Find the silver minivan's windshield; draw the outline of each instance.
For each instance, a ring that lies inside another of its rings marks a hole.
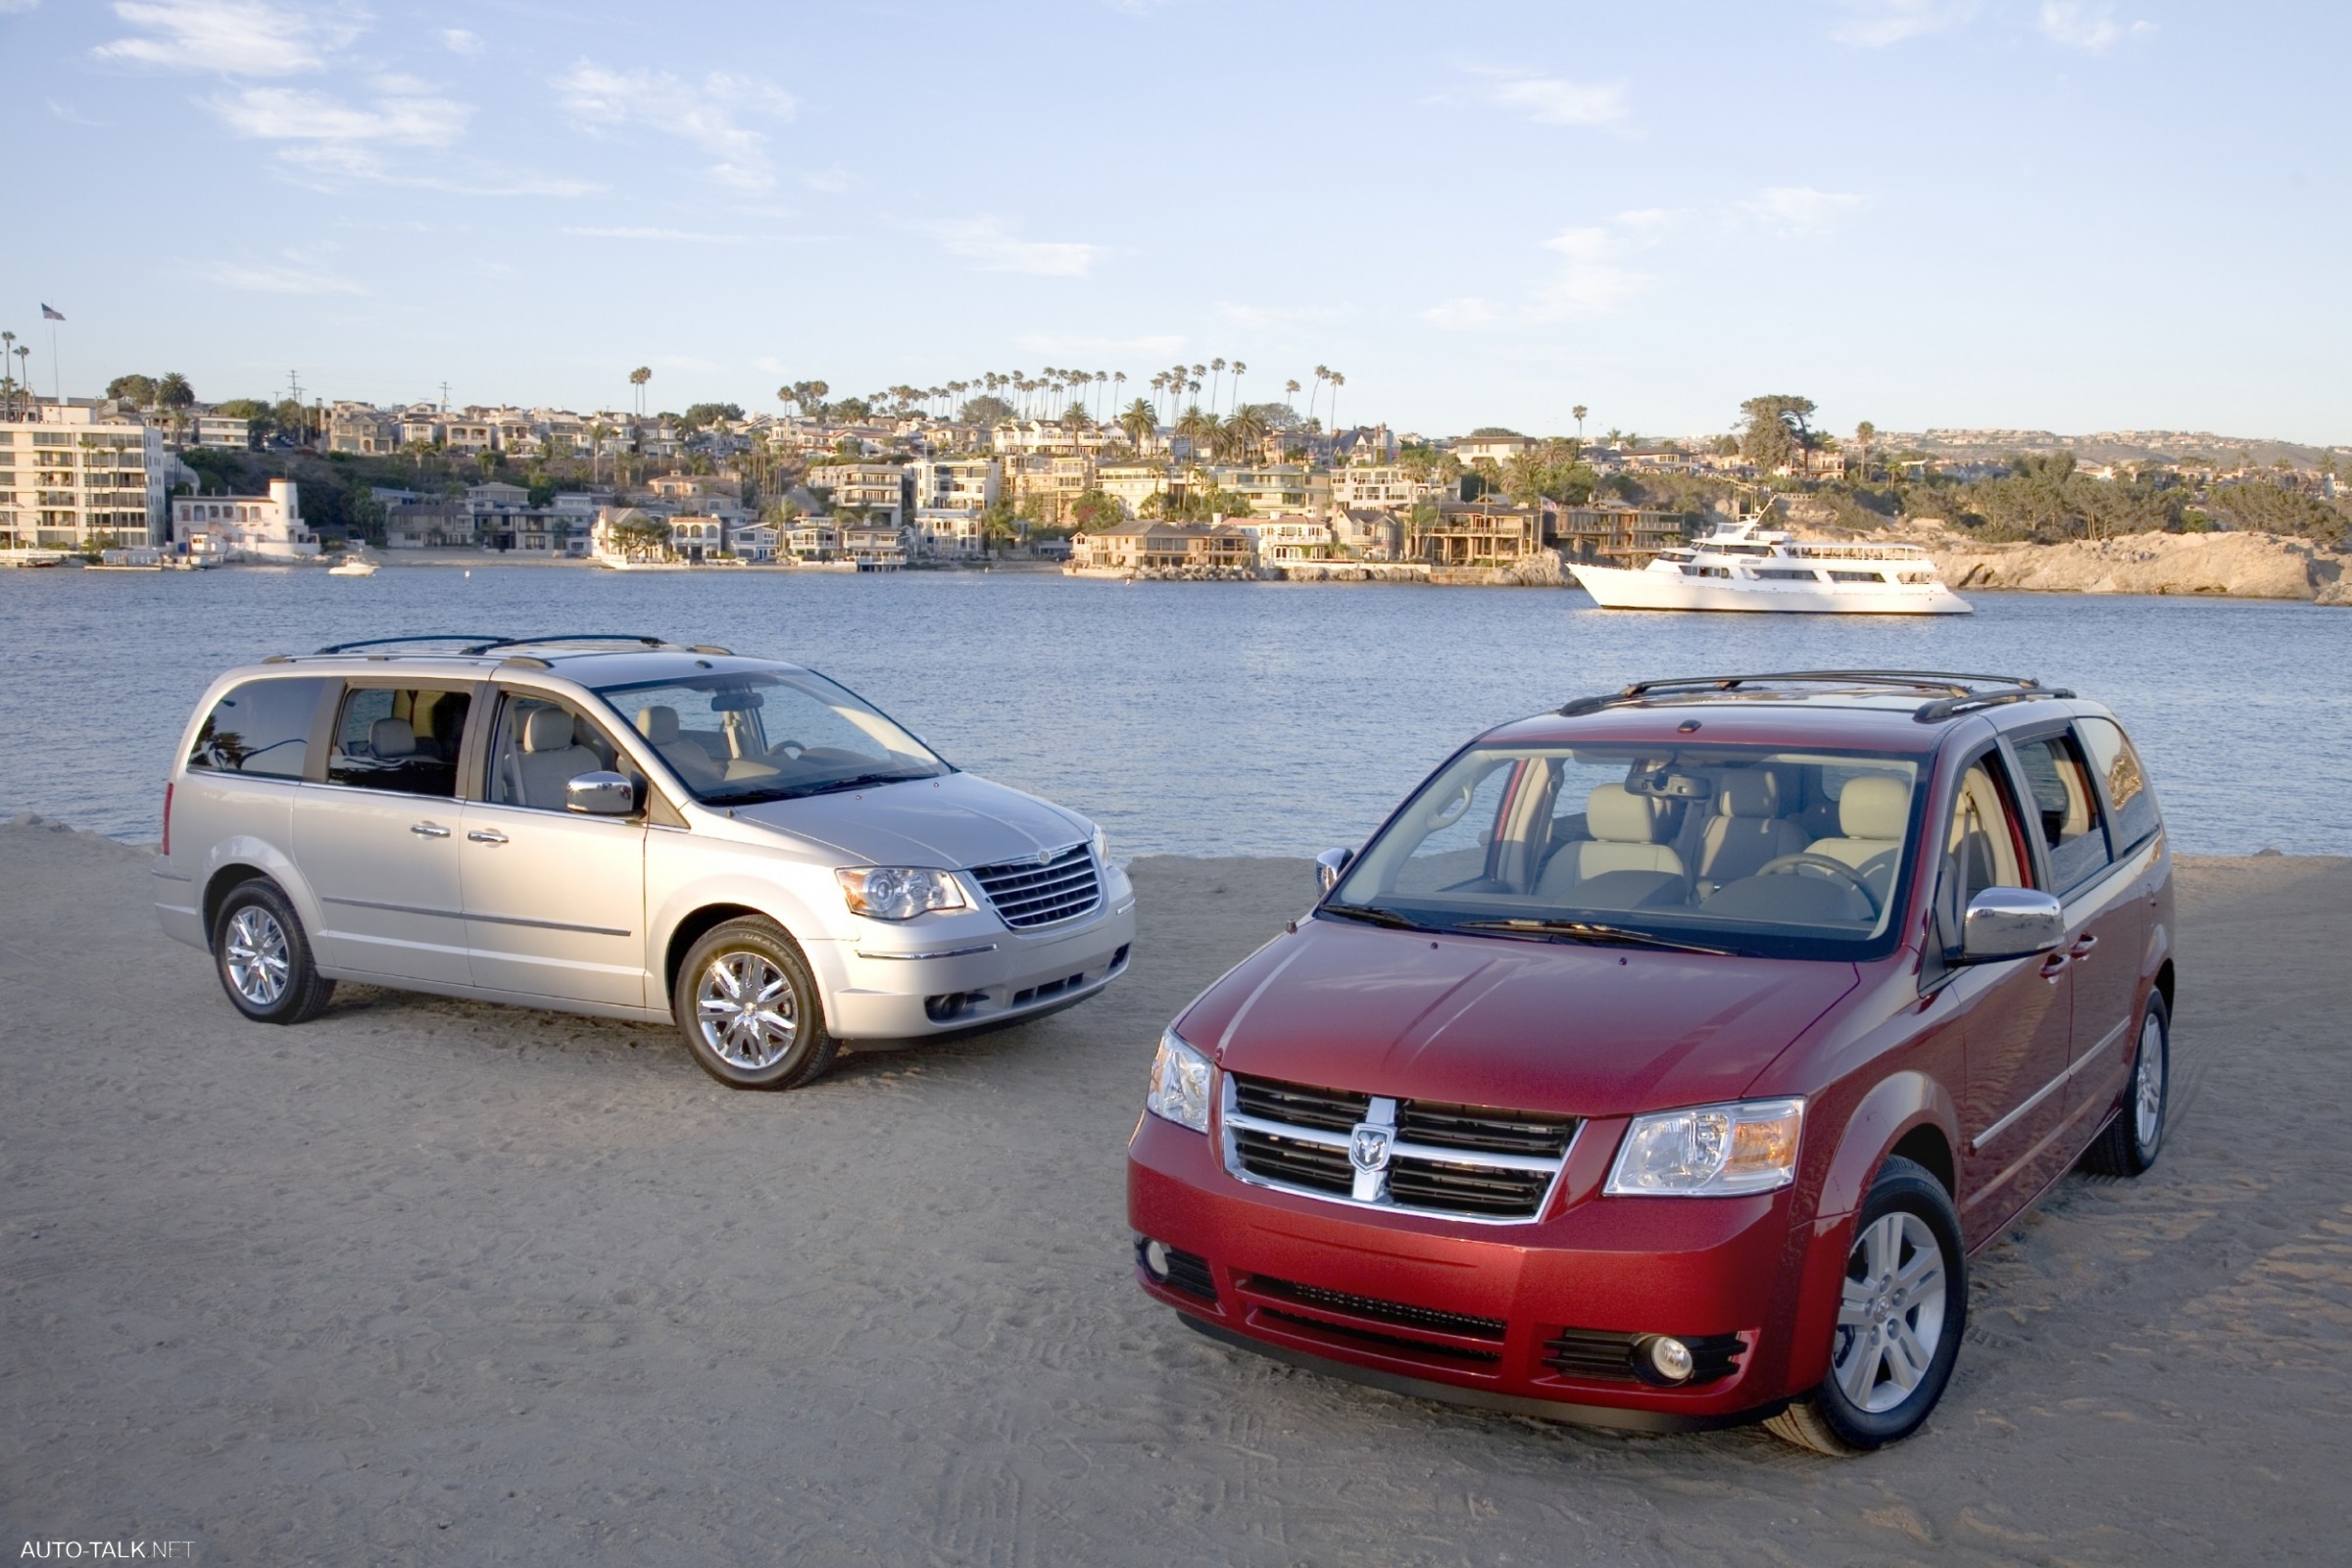
[[[1748,746],[1549,746],[1474,747],[1454,759],[1413,796],[1359,857],[1319,910],[1326,916],[1498,937],[1690,948],[1793,956],[1844,956],[1887,935],[1908,856],[1919,765],[1905,757]]]
[[[601,698],[665,760],[700,801],[721,805],[751,804],[938,776],[953,769],[913,736],[843,687],[810,671],[778,668],[721,670],[660,681],[619,684],[598,688]]]

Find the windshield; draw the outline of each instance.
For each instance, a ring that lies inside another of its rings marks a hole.
[[[812,672],[781,669],[735,670],[598,688],[601,698],[663,759],[698,800],[712,805],[744,805],[941,775],[953,769],[914,737],[844,688]]]
[[[1474,747],[1455,758],[1405,804],[1348,870],[1318,912],[1327,916],[1534,941],[1578,941],[1797,956],[1851,957],[1886,938],[1903,887],[1918,773],[1916,760],[1893,756],[1755,748],[1649,746]]]

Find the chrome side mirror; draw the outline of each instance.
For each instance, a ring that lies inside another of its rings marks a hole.
[[[1354,858],[1354,851],[1345,848],[1334,848],[1317,855],[1315,862],[1321,891],[1327,894],[1335,887]]]
[[[2002,887],[1984,890],[1972,900],[1964,913],[1960,962],[1977,963],[2024,956],[2055,950],[2065,939],[2065,916],[2057,898],[2036,890]]]
[[[595,815],[625,816],[632,814],[636,808],[636,786],[628,776],[613,771],[592,771],[571,777],[565,784],[565,808],[570,812]]]

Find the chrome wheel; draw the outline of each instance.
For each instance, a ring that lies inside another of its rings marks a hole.
[[[2134,1081],[2134,1128],[2139,1149],[2144,1152],[2154,1152],[2162,1133],[2166,1080],[2165,1039],[2162,1019],[2152,1007],[2143,1023]]]
[[[1838,1316],[1831,1376],[1855,1408],[1875,1414],[1890,1411],[1910,1396],[1928,1374],[1942,1338],[1945,1316],[1947,1270],[1939,1243],[1924,1218],[1899,1210],[1873,1221],[1857,1237],[1849,1258]]]
[[[799,1035],[797,1002],[789,979],[776,964],[759,953],[739,950],[715,955],[702,971],[696,990],[696,1026],[710,1051],[732,1067],[756,1071],[773,1066],[790,1053]]]
[[[254,1007],[265,1009],[274,1005],[286,990],[291,971],[290,946],[284,929],[268,909],[253,904],[235,911],[229,920],[221,950],[226,977],[238,996]]]

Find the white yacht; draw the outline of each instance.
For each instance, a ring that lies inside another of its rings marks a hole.
[[[1728,524],[1689,546],[1665,550],[1641,570],[1571,563],[1570,571],[1600,607],[1613,609],[1898,614],[1966,614],[1973,608],[1941,583],[1932,557],[1921,547],[1901,544],[1803,541],[1750,520]]]
[[[378,568],[377,564],[366,556],[364,552],[355,551],[340,562],[328,568],[328,575],[362,577],[374,575]]]

